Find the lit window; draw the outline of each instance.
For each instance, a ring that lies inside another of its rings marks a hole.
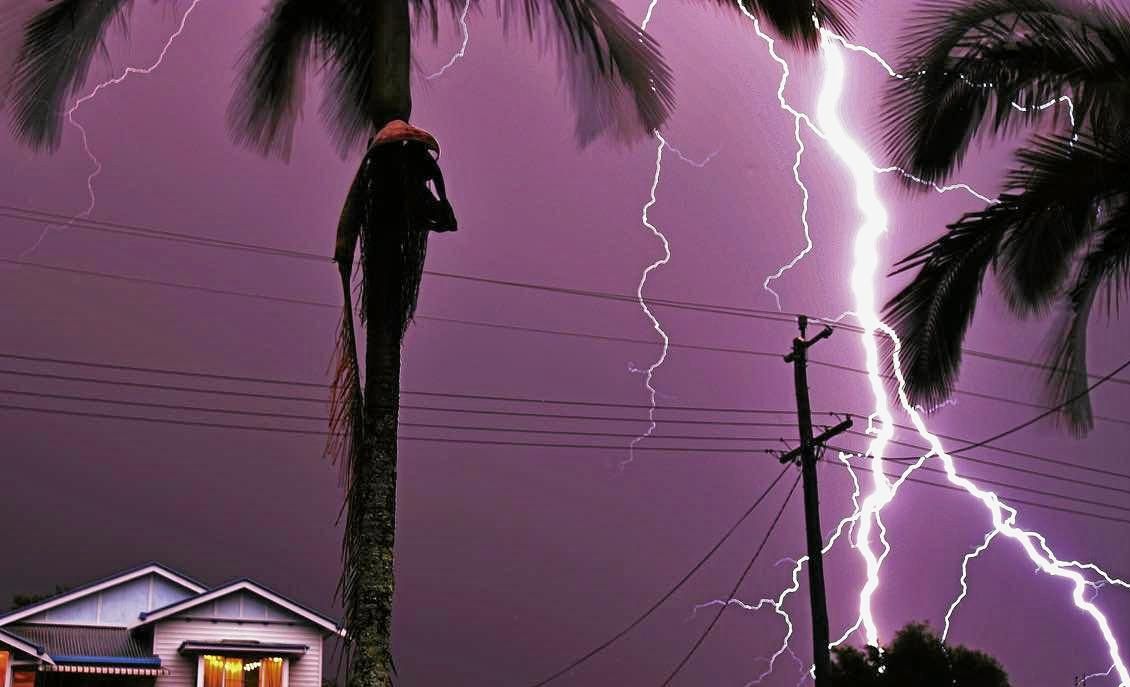
[[[11,687],[35,687],[36,679],[36,672],[34,669],[30,670],[24,669],[14,669],[12,677]]]
[[[211,655],[204,655],[202,659],[203,667],[203,687],[283,687],[283,673],[284,659],[277,657],[269,657],[249,659]]]

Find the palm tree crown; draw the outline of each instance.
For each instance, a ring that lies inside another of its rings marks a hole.
[[[917,270],[911,282],[890,300],[885,311],[903,342],[901,360],[913,400],[929,406],[938,404],[952,391],[961,362],[961,344],[972,319],[985,274],[992,268],[1010,307],[1019,317],[1047,313],[1057,304],[1067,306],[1054,331],[1047,369],[1049,392],[1073,431],[1084,432],[1092,426],[1086,363],[1087,324],[1094,302],[1105,286],[1109,302],[1116,305],[1130,268],[1130,144],[1125,125],[1130,113],[1130,20],[1119,11],[1060,0],[977,0],[965,3],[931,1],[917,14],[905,39],[905,79],[894,82],[884,97],[885,145],[895,164],[929,182],[943,182],[959,167],[972,143],[987,134],[1002,136],[1026,124],[1045,123],[1016,155],[999,201],[955,221],[944,235],[900,261],[895,273]],[[1067,109],[1049,106],[1069,96],[1074,127],[1047,128],[1048,120]]]

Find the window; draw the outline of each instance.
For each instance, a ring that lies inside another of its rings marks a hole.
[[[201,659],[202,680],[199,684],[203,687],[284,687],[285,660],[279,657],[245,658],[228,657],[212,655],[204,655]]]
[[[36,673],[35,669],[20,669],[18,668],[13,670],[11,687],[35,687],[36,681]]]

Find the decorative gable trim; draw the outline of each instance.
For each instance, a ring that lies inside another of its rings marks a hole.
[[[340,627],[332,620],[249,580],[241,580],[217,588],[199,595],[162,608],[140,614],[139,621],[129,626],[131,630],[172,617],[178,614],[228,595],[242,591],[255,595],[282,608],[331,634],[340,634]]]
[[[205,592],[205,587],[159,564],[148,564],[78,588],[37,603],[0,616],[0,626],[7,625],[63,605],[112,588],[133,580],[149,575],[157,575],[196,594]]]

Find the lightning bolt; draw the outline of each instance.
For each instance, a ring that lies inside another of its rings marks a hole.
[[[831,646],[839,645],[862,628],[870,645],[879,646],[879,632],[872,610],[872,598],[879,586],[881,566],[891,550],[881,512],[895,498],[900,484],[931,457],[941,460],[948,480],[979,500],[986,509],[994,525],[981,544],[963,558],[960,594],[947,611],[944,637],[948,636],[953,613],[968,594],[968,566],[999,534],[1017,543],[1040,572],[1071,582],[1073,604],[1092,618],[1106,645],[1113,663],[1105,676],[1117,671],[1122,687],[1130,686],[1130,678],[1107,618],[1084,593],[1088,589],[1098,589],[1104,582],[1091,582],[1078,571],[1085,570],[1096,574],[1107,583],[1130,589],[1130,584],[1112,577],[1093,563],[1058,560],[1041,534],[1016,528],[1017,510],[1002,503],[995,493],[979,489],[973,482],[959,475],[952,457],[946,453],[939,439],[928,431],[917,409],[909,403],[899,361],[901,341],[879,318],[874,285],[877,274],[878,241],[887,230],[887,214],[874,183],[877,175],[895,173],[921,184],[929,183],[896,167],[877,167],[844,127],[837,111],[845,74],[843,56],[834,43],[849,51],[864,53],[881,64],[893,78],[903,78],[875,52],[822,29],[821,54],[825,72],[818,105],[819,128],[808,115],[792,107],[783,96],[789,75],[789,64],[776,53],[773,39],[762,31],[758,19],[739,3],[783,73],[776,95],[781,109],[793,116],[798,150],[792,172],[804,200],[801,218],[806,245],[799,255],[766,280],[763,286],[774,295],[780,308],[779,296],[768,286],[810,253],[812,244],[807,217],[809,194],[798,173],[805,146],[799,132],[801,122],[828,144],[850,171],[857,203],[864,217],[855,237],[851,287],[856,311],[839,316],[855,315],[863,326],[862,341],[876,410],[870,417],[868,433],[874,435],[867,450],[872,476],[872,492],[860,503],[861,485],[848,463],[855,489],[852,498],[854,512],[839,524],[823,550],[827,553],[849,525],[849,540],[862,557],[867,577],[859,593],[859,618]],[[883,469],[884,448],[893,436],[891,406],[880,374],[877,335],[890,336],[894,344],[893,357],[899,404],[931,448],[891,483]],[[799,589],[799,573],[806,559],[801,557],[794,565],[791,585],[775,599],[762,599],[754,605],[735,599],[710,601],[697,607],[734,604],[751,611],[770,606],[785,620],[787,631],[781,649],[769,659],[769,669],[749,684],[758,684],[772,671],[775,661],[788,649],[794,626],[783,606],[787,597]],[[997,202],[965,184],[942,185],[928,184],[939,193],[963,191],[987,203]],[[1061,102],[1067,104],[1075,141],[1077,137],[1073,103],[1066,95],[1033,107],[1042,110]],[[881,551],[878,555],[872,547],[871,531],[878,528]],[[1012,103],[1015,110],[1028,111],[1018,103]],[[844,453],[839,458],[847,464]]]
[[[773,673],[777,660],[786,653],[794,655],[789,645],[794,629],[791,617],[784,607],[788,598],[800,589],[799,577],[809,557],[805,556],[798,559],[784,559],[777,564],[790,561],[793,565],[791,573],[791,584],[778,594],[777,598],[763,598],[755,603],[748,603],[740,599],[716,599],[695,606],[694,612],[707,608],[726,605],[738,607],[748,611],[757,611],[771,607],[777,615],[781,617],[786,627],[786,634],[779,649],[768,660],[768,666],[764,672],[746,684],[746,687],[760,684]],[[841,520],[833,530],[822,550],[822,554],[827,554],[844,534],[845,529],[853,527],[863,516],[863,510],[857,505],[855,512]],[[840,453],[839,458],[848,468],[856,488],[851,500],[858,505],[861,492],[860,483],[848,460],[848,454]],[[891,487],[892,492],[897,491],[909,475],[925,460],[924,456],[916,463],[906,468]],[[842,638],[832,644],[842,643],[849,636],[860,628],[862,621],[858,621],[845,631]]]
[[[667,359],[670,347],[670,338],[646,302],[644,291],[650,274],[655,270],[669,263],[672,257],[669,240],[650,220],[649,212],[657,202],[657,191],[661,179],[664,150],[669,150],[685,163],[697,168],[704,168],[717,154],[717,149],[701,161],[694,160],[669,143],[657,129],[653,134],[657,142],[654,170],[648,200],[641,209],[641,224],[661,241],[664,256],[647,266],[642,273],[636,292],[638,303],[654,329],[662,340],[662,348],[659,357],[644,370],[629,364],[630,372],[643,374],[649,398],[648,427],[644,433],[630,441],[628,458],[620,463],[621,469],[634,460],[634,451],[638,444],[652,435],[657,427],[655,416],[657,391],[654,385],[654,375]],[[660,0],[651,0],[640,26],[640,31],[646,31]]]
[[[426,77],[427,80],[433,80],[440,77],[466,55],[466,52],[469,44],[470,36],[467,20],[472,0],[466,0],[462,11],[458,20],[460,26],[462,37],[462,42],[460,47],[444,65],[440,69]]]
[[[774,39],[762,31],[758,21],[743,5],[742,10],[754,23],[756,33],[766,43],[770,56],[781,68],[781,76],[776,93],[779,107],[794,118],[794,137],[797,147],[792,171],[794,182],[802,194],[802,207],[800,217],[805,244],[799,253],[763,281],[763,288],[773,296],[778,310],[782,309],[780,294],[770,285],[780,279],[804,259],[814,248],[808,216],[810,193],[800,176],[800,167],[806,150],[801,134],[801,123],[805,124],[814,134],[823,139],[828,139],[808,115],[796,109],[786,100],[784,93],[790,74],[790,66],[776,51]],[[959,191],[966,193],[988,204],[995,204],[999,200],[985,195],[965,183],[942,185],[924,180],[896,166],[873,167],[877,174],[898,174],[906,179],[931,188],[941,194]],[[913,78],[897,72],[884,58],[869,48],[851,43],[839,35],[824,30],[826,39],[835,41],[848,50],[866,55],[881,66],[890,77],[902,80]],[[1011,103],[1012,107],[1021,112],[1042,111],[1059,103],[1066,103],[1073,133],[1072,146],[1078,139],[1077,128],[1073,101],[1067,96],[1060,96],[1038,105],[1027,107],[1015,102]],[[971,84],[978,87],[990,88],[993,84]]]
[[[1082,684],[1085,685],[1086,681],[1093,678],[1102,677],[1110,677],[1111,673],[1115,670],[1115,665],[1112,665],[1106,672],[1100,673],[1095,673],[1087,675],[1082,678]]]
[[[202,0],[193,0],[183,15],[176,30],[169,36],[155,61],[148,67],[128,67],[118,76],[99,83],[90,92],[76,100],[66,112],[65,117],[68,123],[79,132],[83,150],[93,168],[86,180],[89,201],[87,207],[62,227],[70,226],[75,221],[89,217],[95,209],[97,202],[94,181],[103,171],[103,165],[92,149],[87,130],[75,117],[79,109],[86,103],[94,99],[104,89],[119,85],[134,74],[143,76],[151,74],[161,66],[172,46],[185,30],[190,16]],[[29,257],[42,243],[54,225],[46,225],[33,245],[20,254],[20,260]]]
[[[649,212],[657,202],[657,190],[661,178],[663,153],[668,144],[662,134],[657,131],[653,133],[657,141],[654,173],[650,188],[649,199],[642,208],[641,222],[662,244],[664,253],[662,257],[649,265],[642,273],[636,292],[639,304],[663,343],[660,355],[644,372],[645,378],[645,386],[649,394],[648,427],[645,433],[633,439],[629,446],[629,458],[621,463],[621,467],[634,460],[634,449],[641,442],[652,435],[657,427],[655,416],[657,391],[653,385],[655,371],[665,362],[669,351],[670,338],[648,305],[643,293],[648,278],[653,271],[667,264],[672,256],[668,238],[650,222]]]
[[[876,437],[870,442],[867,453],[871,460],[873,491],[864,500],[862,517],[856,534],[856,545],[866,563],[867,579],[860,593],[860,616],[868,644],[879,646],[879,631],[872,611],[872,598],[878,587],[882,557],[874,554],[870,537],[872,522],[883,528],[879,519],[882,509],[894,499],[894,492],[883,470],[883,454],[891,435],[890,425],[891,409],[880,371],[877,335],[887,335],[894,341],[894,370],[898,384],[898,401],[918,433],[929,445],[931,451],[908,470],[913,472],[927,457],[934,456],[941,461],[948,480],[981,502],[990,517],[995,532],[1015,542],[1041,572],[1070,583],[1074,605],[1090,617],[1101,635],[1122,685],[1130,685],[1130,677],[1107,617],[1084,595],[1090,583],[1077,569],[1095,566],[1057,559],[1041,534],[1018,528],[1015,523],[1019,511],[1004,504],[995,493],[982,489],[959,473],[953,459],[945,450],[940,440],[928,430],[921,416],[908,400],[899,359],[901,344],[895,333],[880,320],[876,300],[875,283],[877,275],[879,241],[887,228],[887,214],[875,186],[875,168],[865,151],[845,129],[837,111],[843,87],[845,69],[842,51],[826,31],[820,50],[825,73],[818,104],[818,116],[833,150],[849,170],[855,188],[856,204],[865,218],[856,233],[851,286],[857,314],[864,331],[861,336],[876,410],[883,422]],[[890,547],[883,541],[886,554]]]
[[[967,597],[969,591],[967,583],[968,575],[968,567],[971,561],[976,558],[987,549],[992,541],[1000,533],[996,528],[987,533],[982,544],[977,547],[963,558],[960,581],[961,591],[945,613],[943,634],[941,638],[944,643],[949,635],[953,615],[962,601]]]

